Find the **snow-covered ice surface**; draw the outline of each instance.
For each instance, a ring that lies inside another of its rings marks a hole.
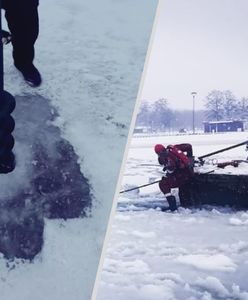
[[[55,106],[59,114],[56,123],[62,131],[64,136],[74,147],[79,157],[82,171],[89,181],[93,200],[92,218],[71,220],[65,222],[60,220],[46,220],[45,229],[45,242],[42,253],[31,263],[23,263],[18,260],[7,265],[4,259],[0,257],[0,298],[4,300],[43,300],[90,299],[95,276],[114,193],[132,114],[156,10],[157,0],[128,0],[124,1],[108,0],[78,1],[80,0],[53,1],[41,0],[39,9],[40,13],[40,35],[36,45],[36,64],[43,77],[43,85],[36,89],[29,88],[12,65],[11,46],[5,46],[5,89],[15,95],[39,95],[51,100],[51,105]]]
[[[248,269],[248,243],[247,239],[248,227],[248,213],[244,211],[235,211],[227,207],[215,207],[207,206],[202,209],[186,209],[180,208],[176,213],[163,212],[159,209],[137,210],[133,211],[132,201],[141,201],[145,202],[164,199],[156,184],[139,190],[124,194],[119,198],[119,202],[127,203],[126,209],[122,207],[117,210],[112,228],[112,233],[105,260],[97,300],[107,299],[112,300],[171,300],[175,299],[186,300],[202,300],[227,299],[244,300],[248,299],[247,279]],[[238,133],[207,135],[133,138],[123,180],[123,188],[145,184],[160,177],[160,167],[152,166],[147,166],[143,164],[158,164],[153,148],[156,143],[171,144],[186,142],[192,142],[195,156],[198,156],[247,140],[248,132]],[[233,159],[246,159],[245,145],[218,155],[218,160]],[[242,165],[243,172],[247,172],[244,167]]]

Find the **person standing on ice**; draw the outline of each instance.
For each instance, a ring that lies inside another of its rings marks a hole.
[[[179,188],[179,196],[180,202],[183,207],[191,206],[190,196],[190,192],[188,186],[193,176],[193,158],[192,145],[188,144],[169,145],[165,148],[162,144],[156,144],[154,149],[158,157],[159,164],[164,166],[163,171],[166,171],[166,176],[163,176],[159,184],[160,189],[165,195],[169,205],[170,211],[176,211],[177,207],[175,196],[171,195],[171,188]]]
[[[30,86],[34,87],[38,87],[41,83],[41,76],[39,72],[33,63],[35,52],[34,45],[39,33],[39,25],[38,10],[39,0],[2,0],[2,8],[5,9],[5,15],[12,38],[13,52],[14,65],[22,74],[25,80]]]

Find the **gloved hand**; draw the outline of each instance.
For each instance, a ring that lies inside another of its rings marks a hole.
[[[189,167],[192,168],[194,167],[195,161],[195,157],[193,156],[189,158]]]

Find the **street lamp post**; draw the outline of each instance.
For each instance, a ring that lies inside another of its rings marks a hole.
[[[197,92],[191,92],[191,94],[193,98],[193,103],[192,118],[192,122],[193,134],[195,134],[195,98],[197,94]]]

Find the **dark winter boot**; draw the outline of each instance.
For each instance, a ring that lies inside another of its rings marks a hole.
[[[166,198],[168,202],[169,206],[169,208],[171,211],[175,211],[177,209],[176,198],[172,195],[168,196]]]
[[[41,85],[42,79],[41,81],[41,76],[39,72],[36,67],[32,64],[30,66],[24,67],[20,67],[15,64],[15,66],[22,74],[25,80],[29,85],[33,87],[37,87]]]

